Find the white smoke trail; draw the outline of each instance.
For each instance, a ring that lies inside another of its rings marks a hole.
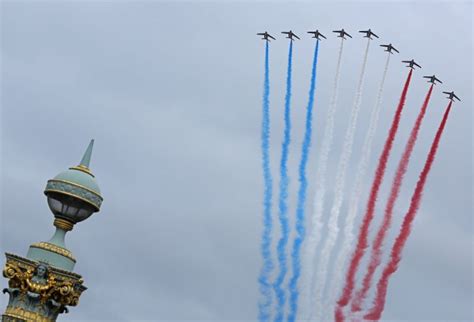
[[[347,168],[349,162],[352,154],[354,138],[359,114],[361,106],[361,102],[364,79],[370,44],[370,39],[369,37],[363,58],[363,62],[355,97],[351,113],[349,125],[346,131],[342,152],[340,157],[337,169],[335,183],[335,191],[333,203],[328,221],[328,234],[324,242],[320,256],[320,260],[316,275],[316,284],[314,287],[315,297],[313,302],[317,321],[321,320],[323,313],[323,297],[325,282],[327,279],[327,273],[332,251],[336,243],[339,232],[338,221],[339,216],[344,194]]]
[[[369,124],[362,149],[362,153],[357,168],[353,189],[351,195],[348,213],[344,223],[343,240],[341,248],[337,255],[333,272],[333,276],[328,285],[329,294],[325,299],[324,306],[326,314],[323,316],[326,318],[331,318],[334,308],[334,304],[336,300],[337,292],[341,291],[345,271],[344,268],[346,259],[349,258],[355,236],[354,233],[354,224],[358,209],[359,201],[361,197],[363,185],[363,181],[366,175],[372,150],[372,145],[375,135],[377,127],[381,106],[383,90],[390,60],[391,53],[388,53],[376,101],[371,113]]]
[[[326,182],[326,171],[329,154],[333,139],[335,116],[337,101],[337,96],[340,74],[340,70],[342,58],[344,40],[342,37],[338,57],[332,98],[325,124],[324,134],[316,176],[316,189],[313,207],[313,213],[311,219],[311,224],[304,255],[303,257],[306,262],[304,266],[303,275],[303,282],[302,299],[306,302],[302,306],[303,310],[301,314],[306,320],[311,308],[312,293],[314,282],[314,264],[316,249],[319,243],[323,224],[322,219],[323,204],[324,200]]]

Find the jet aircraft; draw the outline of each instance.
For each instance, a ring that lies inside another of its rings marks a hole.
[[[290,31],[286,32],[282,32],[282,34],[288,35],[285,37],[289,39],[292,41],[294,40],[293,36],[294,37],[297,39],[301,39],[299,37],[290,30]]]
[[[317,31],[309,31],[306,33],[311,34],[314,36],[311,38],[315,38],[319,40],[323,40],[319,37],[321,37],[325,39],[327,38],[322,34],[318,31],[320,30],[315,30]]]
[[[380,46],[385,48],[385,50],[383,51],[390,52],[388,53],[393,54],[392,50],[398,53],[400,52],[390,43],[391,44],[385,45],[380,45]]]
[[[435,75],[431,75],[433,76],[423,76],[423,78],[425,78],[429,79],[428,82],[433,84],[437,84],[435,83],[438,82],[442,84],[442,81],[438,79]]]
[[[414,61],[414,59],[410,60],[406,60],[401,62],[406,63],[409,65],[405,67],[408,67],[414,69],[416,68],[413,66],[416,66],[420,68],[422,67]]]
[[[338,36],[336,36],[344,39],[348,39],[344,36],[347,36],[351,38],[353,37],[349,34],[343,29],[340,30],[335,30],[332,32],[337,33],[338,33]]]
[[[452,101],[454,101],[454,99],[455,97],[458,101],[462,101],[455,95],[454,91],[450,91],[452,92],[443,92],[443,93],[448,95],[448,97],[446,97]]]
[[[375,38],[379,38],[380,37],[376,35],[376,34],[371,31],[371,29],[367,29],[369,30],[362,30],[358,32],[361,33],[365,33],[364,39],[365,38],[373,39],[372,36],[377,37]]]
[[[260,39],[264,40],[268,41],[266,42],[270,41],[269,37],[270,38],[274,40],[276,39],[268,33],[269,32],[266,32],[266,31],[262,33],[257,33],[257,35],[262,36],[264,37]]]

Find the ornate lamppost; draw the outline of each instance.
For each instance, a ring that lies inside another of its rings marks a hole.
[[[73,229],[75,224],[86,219],[99,210],[103,200],[96,180],[89,167],[94,142],[92,139],[79,165],[62,172],[48,181],[44,192],[47,197],[48,204],[55,217],[54,224],[56,231],[50,240],[32,244],[29,248],[26,258],[11,254],[6,252],[6,262],[3,272],[3,276],[8,279],[8,287],[2,291],[9,294],[9,301],[5,312],[2,316],[2,321],[6,322],[15,321],[34,321],[47,322],[56,321],[59,314],[68,312],[67,306],[77,306],[81,293],[86,289],[81,276],[73,271],[76,260],[65,244],[65,234]]]

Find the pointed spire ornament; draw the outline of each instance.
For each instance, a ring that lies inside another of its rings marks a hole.
[[[91,167],[90,166],[90,162],[93,148],[94,143],[94,139],[92,139],[89,144],[87,149],[84,154],[82,158],[79,166],[83,166],[87,168]]]
[[[79,165],[75,167],[71,167],[70,169],[78,170],[86,173],[94,177],[92,173],[89,168],[90,166],[90,162],[94,143],[94,139],[92,139],[89,144],[83,156]]]

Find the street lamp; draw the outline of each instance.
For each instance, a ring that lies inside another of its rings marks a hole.
[[[94,141],[92,139],[79,165],[63,171],[47,182],[45,193],[49,207],[55,218],[53,223],[56,228],[55,232],[51,239],[45,242],[40,242],[30,245],[26,258],[11,254],[6,252],[7,262],[3,271],[3,276],[7,278],[9,287],[2,291],[10,295],[9,302],[1,321],[39,321],[50,322],[55,321],[58,315],[68,311],[67,306],[77,306],[82,291],[86,290],[81,276],[73,272],[76,260],[65,244],[65,236],[67,232],[72,230],[74,225],[89,218],[92,214],[99,211],[103,200],[99,187],[94,176],[89,168]]]

